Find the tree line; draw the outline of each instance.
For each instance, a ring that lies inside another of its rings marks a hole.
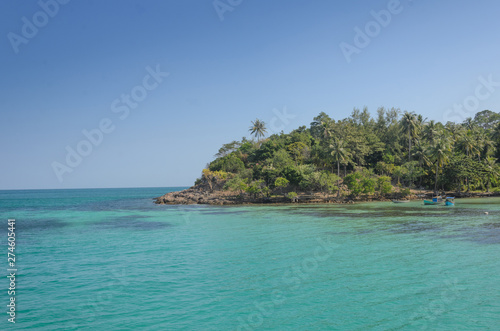
[[[355,108],[349,117],[337,120],[322,112],[314,118],[309,127],[302,126],[288,133],[273,134],[265,139],[267,132],[265,123],[257,118],[249,129],[254,138],[231,142],[223,145],[195,184],[208,184],[211,189],[226,189],[254,195],[286,194],[293,200],[298,192],[322,192],[330,194],[357,196],[361,194],[388,194],[397,186],[399,191],[408,194],[410,189],[469,191],[487,191],[500,189],[499,173],[500,143],[500,113],[487,110],[477,113],[474,118],[468,118],[462,123],[447,122],[443,124],[414,113],[393,108],[387,109],[382,107],[377,110],[377,115],[374,119],[366,108],[360,110]]]

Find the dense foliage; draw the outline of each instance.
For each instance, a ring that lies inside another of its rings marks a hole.
[[[378,108],[376,118],[372,118],[366,108],[361,111],[355,108],[348,118],[336,121],[323,112],[314,118],[309,128],[303,126],[289,133],[274,134],[266,139],[261,139],[266,133],[265,123],[259,120],[253,121],[250,130],[259,141],[243,139],[223,145],[212,162],[208,165],[198,183],[208,183],[211,189],[218,185],[222,188],[258,196],[268,196],[272,194],[282,194],[293,200],[297,192],[323,192],[329,194],[345,195],[376,194],[383,195],[391,192],[394,184],[401,191],[409,192],[408,188],[415,188],[439,190],[498,190],[500,169],[498,161],[500,154],[500,114],[487,110],[477,113],[474,119],[468,118],[462,123],[428,121],[421,116],[411,112],[402,112],[398,109]]]

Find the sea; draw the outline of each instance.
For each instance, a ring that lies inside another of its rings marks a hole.
[[[500,330],[500,198],[458,199],[454,207],[424,206],[422,201],[399,204],[380,202],[351,204],[210,206],[204,205],[155,205],[152,198],[183,188],[122,188],[116,189],[28,190],[0,191],[0,251],[3,279],[0,283],[0,330]]]

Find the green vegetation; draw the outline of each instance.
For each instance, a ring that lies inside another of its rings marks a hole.
[[[397,109],[378,108],[376,118],[372,118],[366,108],[361,111],[355,108],[348,118],[336,121],[323,112],[314,118],[309,128],[302,126],[289,133],[274,134],[265,139],[266,131],[265,123],[258,119],[253,121],[249,131],[258,141],[244,139],[223,145],[196,183],[205,183],[210,190],[223,189],[258,197],[268,197],[274,194],[282,195],[292,201],[296,201],[298,192],[315,192],[355,197],[363,194],[384,196],[396,190],[402,195],[410,194],[410,189],[421,189],[467,191],[498,191],[500,168],[498,161],[500,157],[500,114],[487,110],[481,112],[461,123],[427,121],[421,115]]]

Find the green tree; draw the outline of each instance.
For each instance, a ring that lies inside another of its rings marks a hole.
[[[334,162],[336,162],[337,166],[337,174],[338,180],[337,185],[339,188],[340,182],[339,184],[340,176],[340,164],[343,162],[347,162],[349,158],[350,154],[350,153],[346,147],[345,144],[344,140],[340,139],[334,139],[332,144],[330,146],[331,150],[331,154],[333,158]],[[340,193],[340,189],[338,192],[338,197]]]
[[[250,133],[254,135],[257,139],[259,142],[260,140],[260,138],[264,137],[267,132],[267,130],[264,122],[258,119],[254,120],[256,121],[252,121],[252,125],[249,129]]]
[[[237,150],[241,145],[241,143],[237,141],[233,141],[233,142],[227,144],[223,144],[223,145],[219,150],[215,157],[220,158],[218,157],[223,157]]]
[[[434,190],[437,194],[437,188],[439,169],[448,162],[451,151],[451,147],[449,141],[443,138],[435,141],[435,143],[431,145],[428,151],[429,157],[435,165],[435,181]]]
[[[310,125],[310,132],[313,138],[320,139],[325,136],[325,127],[328,135],[329,131],[330,124],[332,120],[326,113],[322,112],[319,115],[314,118]]]
[[[392,191],[391,178],[388,176],[381,176],[377,178],[376,183],[376,189],[379,193],[380,195],[384,195],[389,193]]]
[[[306,144],[300,141],[288,145],[288,150],[293,157],[297,165],[303,162],[303,161],[307,156],[307,154],[309,150]]]
[[[290,192],[286,194],[286,197],[292,201],[292,202],[296,202],[297,200],[298,194],[295,192]]]
[[[473,123],[478,126],[484,129],[491,129],[495,127],[499,122],[500,124],[500,114],[489,110],[483,110],[483,111],[476,113],[476,114],[473,120]]]
[[[271,165],[277,169],[280,170],[288,166],[292,166],[294,162],[293,161],[288,152],[284,149],[280,149],[275,153],[274,154],[271,160]]]
[[[438,127],[435,121],[433,120],[432,120],[425,126],[424,131],[424,136],[428,143],[430,144],[434,144],[435,140],[437,139],[439,134]]]
[[[363,177],[360,182],[360,184],[362,188],[364,194],[371,194],[375,192],[376,180],[370,177]]]
[[[263,192],[262,190],[264,186],[264,181],[262,180],[258,180],[251,183],[251,184],[247,186],[246,191],[248,193],[252,195],[253,195],[254,198],[257,198],[258,195],[263,194]]]
[[[289,180],[285,178],[281,177],[278,177],[275,181],[274,185],[276,188],[282,192],[283,192],[284,188],[288,186],[289,182]]]
[[[416,137],[418,130],[418,122],[416,114],[412,112],[411,113],[406,111],[403,115],[402,120],[403,131],[408,135],[408,162],[411,161],[412,140]]]
[[[238,191],[240,195],[247,190],[248,186],[242,178],[238,176],[233,177],[235,178],[230,179],[225,183],[224,188],[225,190]]]
[[[487,192],[490,192],[490,187],[492,182],[497,182],[500,174],[500,166],[496,163],[497,159],[491,157],[487,157],[483,162],[483,171],[482,171],[484,178],[485,176],[486,182]]]
[[[244,170],[245,166],[243,161],[233,153],[225,156],[217,159],[210,163],[209,168],[212,171],[217,171],[221,170],[227,172],[238,173]]]
[[[359,194],[363,192],[363,188],[360,182],[362,176],[359,172],[355,172],[353,173],[348,175],[344,177],[344,184],[346,184],[351,193],[352,196],[359,196]]]

